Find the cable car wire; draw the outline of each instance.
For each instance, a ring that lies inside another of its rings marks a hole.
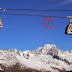
[[[38,15],[34,15],[24,14],[20,14],[8,13],[0,13],[1,14],[12,15],[18,15],[29,16],[33,16],[44,17],[52,17],[63,18],[69,18],[67,17],[56,16],[50,16]]]
[[[8,9],[0,8],[0,10],[15,10],[26,11],[48,11],[46,12],[51,11],[57,11],[60,12],[58,11],[62,12],[60,11],[65,12],[72,12],[72,10],[42,10],[38,9],[40,10],[30,9]]]

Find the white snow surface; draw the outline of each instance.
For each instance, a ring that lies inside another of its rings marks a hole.
[[[0,64],[2,64],[6,66],[11,66],[17,64],[15,63],[19,63],[23,68],[25,66],[29,68],[38,70],[41,71],[39,70],[48,71],[55,72],[59,72],[59,69],[62,70],[64,69],[68,71],[72,70],[72,50],[68,51],[62,51],[55,46],[57,45],[53,45],[47,44],[43,46],[36,49],[37,50],[29,51],[28,50],[21,52],[23,51],[18,51],[17,49],[9,50],[3,50],[5,51],[1,50],[0,51]],[[57,50],[58,54],[54,56],[58,56],[59,56],[59,60],[58,58],[54,58],[53,54],[54,55],[56,52]],[[47,54],[48,53],[50,54]],[[57,69],[54,69],[55,68]]]

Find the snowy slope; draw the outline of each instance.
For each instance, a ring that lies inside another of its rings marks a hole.
[[[19,63],[21,67],[22,68],[26,67],[40,71],[46,72],[44,71],[56,72],[60,72],[62,70],[71,71],[72,69],[72,50],[66,51],[62,51],[59,49],[58,49],[56,45],[53,45],[47,44],[43,46],[36,49],[36,50],[31,51],[25,50],[27,51],[20,51],[16,49],[8,50],[5,49],[1,50],[0,51],[0,64],[2,64],[6,66],[6,67],[10,66],[9,67],[16,64],[17,63]]]

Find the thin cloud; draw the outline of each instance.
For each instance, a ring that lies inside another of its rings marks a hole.
[[[72,3],[72,0],[66,0],[62,1],[62,4],[67,4]]]

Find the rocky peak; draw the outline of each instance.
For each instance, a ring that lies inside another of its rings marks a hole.
[[[19,50],[15,49],[11,49],[10,52],[13,52],[19,55],[20,55],[20,54]]]
[[[6,47],[5,49],[4,47],[3,51],[7,51]]]
[[[51,55],[52,53],[52,56],[54,52],[55,54],[58,50],[59,52],[59,50],[56,45],[53,45],[47,44],[43,46],[38,48],[35,50],[34,49],[34,53],[44,54],[45,55],[50,54]]]

